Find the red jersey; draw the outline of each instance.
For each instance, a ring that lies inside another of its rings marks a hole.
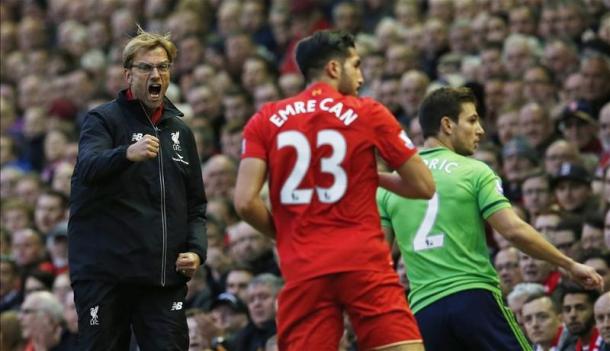
[[[375,150],[393,168],[398,168],[417,151],[392,114],[381,104],[371,99],[342,95],[326,83],[316,83],[295,97],[264,105],[249,121],[244,130],[242,158],[254,157],[264,160],[268,166],[270,196],[281,270],[287,281],[300,280],[331,273],[358,270],[382,270],[391,264],[389,248],[384,239],[375,198],[378,180]]]

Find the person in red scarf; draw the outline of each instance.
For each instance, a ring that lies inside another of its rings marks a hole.
[[[565,284],[562,288],[563,292],[560,300],[562,305],[562,318],[565,325],[565,328],[560,337],[557,346],[558,351],[568,350],[583,351],[599,351],[599,332],[595,325],[593,309],[594,303],[599,295],[599,292],[594,290],[586,290],[580,287]]]

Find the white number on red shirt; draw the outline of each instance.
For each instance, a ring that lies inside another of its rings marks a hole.
[[[280,200],[282,204],[306,204],[311,202],[313,189],[298,189],[298,188],[309,168],[311,159],[311,147],[307,139],[304,134],[298,131],[286,131],[278,134],[278,149],[288,146],[294,147],[296,154],[296,162],[290,174],[283,185],[280,192]],[[346,152],[346,141],[342,134],[333,130],[320,130],[317,136],[317,143],[316,147],[319,148],[324,145],[329,145],[332,149],[332,153],[329,157],[321,159],[320,167],[322,172],[334,175],[334,183],[329,187],[325,188],[316,186],[316,192],[321,203],[334,203],[342,198],[347,188],[347,175],[344,169],[340,165],[344,160]]]

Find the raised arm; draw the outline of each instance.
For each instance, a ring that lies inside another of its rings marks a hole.
[[[400,166],[397,170],[398,174],[383,172],[379,172],[379,185],[384,188],[401,196],[405,197],[423,199],[431,199],[436,190],[435,184],[431,173],[419,155],[415,154]]]
[[[243,158],[240,163],[235,190],[234,201],[235,208],[239,216],[259,231],[275,240],[275,229],[272,215],[260,196],[260,191],[266,178],[267,168],[265,161],[255,158]]]
[[[491,226],[520,250],[529,255],[535,258],[544,260],[548,262],[561,267],[568,271],[573,279],[588,289],[601,289],[603,285],[603,278],[591,267],[581,264],[566,256],[558,250],[551,244],[539,233],[527,223],[517,216],[513,210],[509,208],[505,208],[496,212],[487,219]]]

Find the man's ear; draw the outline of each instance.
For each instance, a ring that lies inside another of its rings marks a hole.
[[[453,131],[454,123],[449,117],[445,116],[441,118],[440,125],[441,132],[443,132],[443,134],[451,135]]]
[[[342,68],[341,63],[337,60],[331,60],[325,65],[325,70],[328,76],[333,79],[337,79],[340,77]]]
[[[124,75],[125,79],[130,87],[132,80],[132,75],[131,70],[127,69],[124,69]]]

